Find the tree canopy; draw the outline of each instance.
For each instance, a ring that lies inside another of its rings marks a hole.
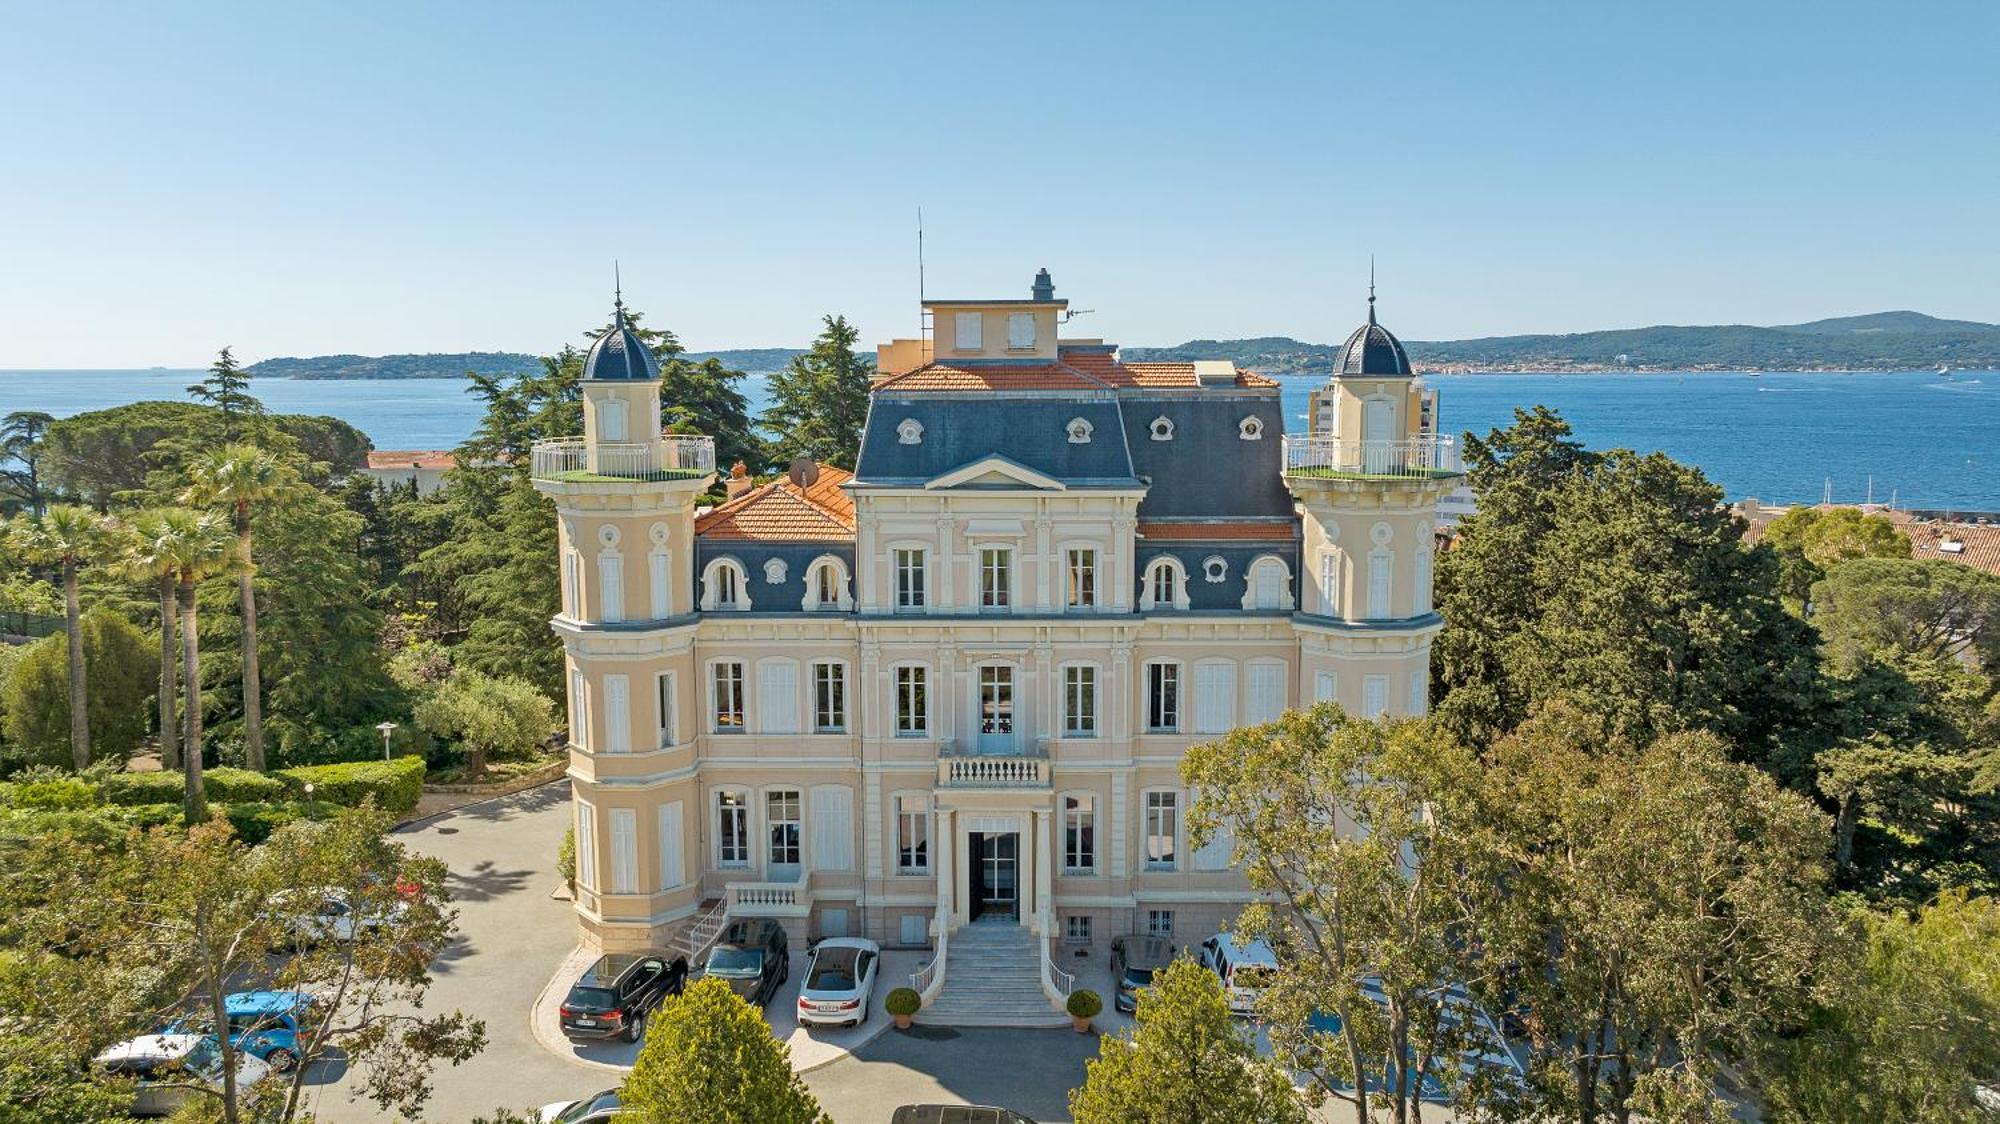
[[[772,402],[758,424],[773,435],[771,450],[772,458],[782,463],[801,457],[851,470],[855,467],[868,408],[874,363],[853,351],[859,332],[842,317],[826,316],[823,330],[808,351],[770,379]]]
[[[704,978],[690,983],[682,995],[666,1000],[651,1016],[639,1056],[620,1090],[620,1099],[639,1124],[832,1124],[790,1065],[788,1048],[775,1039],[760,1013],[732,991],[724,980]]]

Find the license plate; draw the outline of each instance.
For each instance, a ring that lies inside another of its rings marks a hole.
[[[578,1026],[593,1027],[597,1025],[596,1020],[588,1018],[580,1018],[575,1021]]]

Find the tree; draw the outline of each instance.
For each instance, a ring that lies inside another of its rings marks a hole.
[[[95,507],[173,504],[186,484],[185,463],[228,441],[221,410],[189,401],[131,403],[63,418],[51,424],[42,445],[44,486],[53,494],[67,495]],[[343,470],[364,464],[369,439],[347,423],[327,416],[269,415],[261,418],[257,444],[281,455],[297,454],[308,462],[306,476],[316,482],[321,464]]]
[[[491,677],[469,669],[460,669],[415,708],[414,718],[419,727],[438,737],[458,742],[466,754],[465,774],[474,779],[484,774],[490,756],[528,753],[549,737],[553,722],[551,702],[530,684],[517,679]]]
[[[2000,1069],[2000,917],[2000,900],[1954,892],[1920,908],[1915,914],[1858,912],[1851,920],[1849,956],[1801,1035],[1780,1044],[1766,1064],[1766,1119],[1783,1124],[1852,1124],[1890,1120],[1934,1124],[1985,1118],[1974,1092]]]
[[[0,1033],[0,1124],[45,1124],[50,1121],[61,1121],[65,1124],[123,1124],[130,1119],[131,1092],[93,1079],[88,1071],[89,1048],[52,1040],[41,1033],[12,1031]]]
[[[157,657],[137,628],[116,613],[100,609],[84,615],[80,631],[89,687],[86,703],[92,760],[124,761],[144,738],[147,724],[146,703],[157,687]],[[53,763],[67,758],[73,715],[66,635],[51,635],[32,645],[13,666],[5,684],[6,733],[11,752],[24,762]]]
[[[1251,906],[1236,923],[1238,933],[1267,939],[1288,961],[1259,1002],[1275,1046],[1287,1061],[1368,1120],[1373,1102],[1400,1123],[1418,1118],[1425,1086],[1443,1087],[1458,1110],[1490,1110],[1510,1092],[1493,1074],[1461,1082],[1459,1060],[1475,1047],[1479,1026],[1446,992],[1494,970],[1473,956],[1502,884],[1492,851],[1480,833],[1481,763],[1434,723],[1417,719],[1379,724],[1351,719],[1335,705],[1323,704],[1188,750],[1181,771],[1196,798],[1188,817],[1192,845],[1227,840],[1233,860],[1268,903]],[[1327,1013],[1338,1018],[1338,1031],[1319,1030]]]
[[[57,504],[41,514],[16,522],[12,536],[16,549],[32,561],[60,567],[64,597],[65,632],[68,642],[70,735],[74,768],[81,770],[90,764],[90,738],[87,708],[87,680],[78,588],[78,568],[97,562],[106,555],[113,530],[110,521],[87,508]]]
[[[1761,540],[1778,553],[1781,567],[1781,588],[1789,604],[1802,611],[1809,600],[1811,586],[1825,575],[1827,568],[1838,562],[1863,557],[1910,558],[1911,542],[1888,518],[1847,507],[1821,508],[1794,506],[1765,529]]]
[[[231,347],[223,347],[207,376],[202,381],[187,388],[188,395],[199,402],[217,408],[221,413],[224,437],[232,443],[243,437],[243,422],[246,417],[255,417],[264,413],[263,403],[249,392],[251,374],[233,358]]]
[[[1805,798],[1782,790],[1766,773],[1738,763],[1712,733],[1681,733],[1636,748],[1610,732],[1603,718],[1560,706],[1546,710],[1495,747],[1488,761],[1487,846],[1506,866],[1498,923],[1484,928],[1483,956],[1511,968],[1494,998],[1510,998],[1528,1022],[1533,1086],[1545,1108],[1582,1124],[1640,1114],[1663,1122],[1719,1119],[1714,1086],[1718,1058],[1750,1058],[1803,1015],[1815,981],[1824,979],[1831,922],[1825,896],[1827,821]]]
[[[776,436],[770,451],[779,462],[801,457],[851,470],[855,467],[867,414],[873,365],[852,350],[859,334],[843,317],[825,316],[824,329],[808,351],[770,379],[771,404],[758,423]]]
[[[1743,547],[1741,525],[1721,504],[1721,492],[1698,472],[1658,454],[1588,453],[1567,440],[1568,426],[1546,411],[1518,415],[1515,428],[1468,442],[1468,465],[1481,507],[1438,563],[1438,606],[1447,623],[1434,648],[1435,677],[1450,691],[1437,710],[1464,739],[1478,745],[1520,724],[1540,703],[1556,699],[1600,712],[1637,743],[1680,730],[1710,729],[1795,783],[1804,786],[1824,701],[1810,629],[1784,610],[1777,592],[1777,561],[1768,549]]]
[[[184,818],[190,826],[207,818],[202,779],[203,727],[196,590],[201,581],[226,571],[235,563],[237,541],[227,522],[219,516],[174,508],[162,514],[156,549],[172,561],[175,574],[181,648],[181,682],[184,690],[182,756],[185,783]]]
[[[390,817],[371,808],[349,812],[325,823],[300,822],[280,828],[258,849],[245,848],[222,820],[98,841],[56,835],[32,840],[1,886],[15,967],[2,984],[8,1007],[52,1040],[83,1050],[155,1029],[177,1018],[199,1032],[226,1025],[224,996],[238,990],[304,990],[316,996],[316,1013],[302,1055],[338,1054],[361,1076],[366,1097],[381,1109],[414,1118],[429,1094],[428,1070],[438,1059],[458,1063],[484,1046],[484,1025],[459,1013],[422,1014],[430,965],[451,940],[454,916],[447,908],[442,862],[412,856],[386,836]],[[224,1120],[292,1121],[301,1117],[304,1064],[252,1100],[234,1085],[239,1055],[222,1034],[225,1082],[216,1107]],[[298,926],[331,893],[369,923],[352,939],[321,940],[293,949]]]
[[[1302,1124],[1307,1118],[1305,1107],[1282,1068],[1260,1057],[1232,1018],[1215,975],[1184,956],[1156,974],[1151,985],[1139,993],[1134,1026],[1121,1036],[1102,1036],[1099,1056],[1086,1062],[1086,1082],[1069,1094],[1069,1108],[1077,1124]]]
[[[176,708],[178,681],[176,670],[177,648],[177,560],[164,546],[173,533],[174,523],[193,516],[171,516],[163,509],[152,509],[137,513],[128,521],[131,533],[125,540],[123,556],[117,561],[121,571],[132,579],[152,584],[158,597],[160,614],[158,676],[156,695],[158,740],[163,769],[181,769]]]
[[[705,978],[689,984],[683,994],[662,1004],[651,1017],[639,1056],[619,1095],[638,1124],[832,1124],[801,1080],[791,1069],[788,1047],[774,1039],[762,1016],[719,979]]]
[[[188,466],[190,483],[183,498],[190,505],[223,508],[231,514],[240,545],[237,571],[242,638],[240,651],[243,721],[247,768],[262,772],[265,766],[262,714],[262,683],[259,672],[255,565],[253,559],[253,507],[282,495],[296,486],[277,457],[252,445],[232,444],[197,459]]]
[[[54,418],[44,411],[13,411],[0,420],[0,462],[17,462],[21,467],[5,471],[3,478],[31,515],[39,516],[45,511],[46,503],[40,472],[41,442]]]
[[[1838,564],[1813,588],[1814,622],[1821,634],[1828,659],[1838,668],[1852,668],[1869,655],[1896,652],[1933,660],[1975,657],[1987,668],[2000,668],[2000,578],[1952,561],[1866,558]]]

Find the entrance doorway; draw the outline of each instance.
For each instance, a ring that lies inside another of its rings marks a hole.
[[[1019,833],[974,833],[969,833],[967,854],[972,858],[972,868],[969,873],[972,919],[1019,919],[1018,873],[1019,851]]]

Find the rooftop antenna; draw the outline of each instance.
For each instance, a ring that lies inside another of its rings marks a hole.
[[[622,301],[622,277],[619,262],[614,258],[614,305],[616,318],[622,324],[624,320],[624,311]]]
[[[1370,259],[1370,271],[1368,305],[1368,321],[1371,325],[1376,324],[1375,303],[1376,299],[1375,290],[1375,257],[1371,252]]]
[[[920,205],[917,209],[917,259],[919,278],[919,342],[927,345],[929,338],[926,309],[924,304],[926,296],[925,273],[924,228],[922,209]],[[922,349],[928,354],[928,345]]]

